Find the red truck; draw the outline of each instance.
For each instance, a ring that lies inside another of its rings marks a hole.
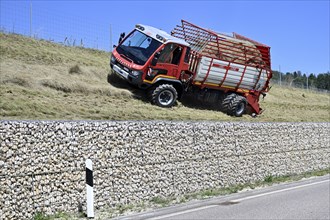
[[[189,91],[197,94],[198,100],[217,105],[220,110],[230,115],[239,117],[246,113],[253,115],[261,114],[262,110],[259,105],[260,94],[265,96],[269,89],[269,82],[272,76],[270,56],[270,47],[235,33],[231,34],[225,34],[202,28],[182,19],[181,25],[177,25],[170,34],[154,27],[143,25],[136,25],[135,29],[126,36],[122,35],[118,46],[115,47],[111,55],[110,64],[113,73],[138,87],[147,91],[151,102],[156,105],[163,107],[170,107],[174,105],[177,99],[181,98],[183,94]]]

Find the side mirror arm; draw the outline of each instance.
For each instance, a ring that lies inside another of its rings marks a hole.
[[[120,34],[120,37],[118,43],[119,45],[120,43],[125,37],[125,32],[124,32]]]
[[[160,52],[159,51],[155,53],[154,57],[151,62],[151,65],[154,66],[157,64],[159,56],[160,56]]]

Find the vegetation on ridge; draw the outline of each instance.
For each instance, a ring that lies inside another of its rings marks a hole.
[[[98,50],[75,47],[68,47],[42,40],[37,40],[18,35],[0,33],[0,119],[48,119],[111,120],[200,120],[223,121],[293,121],[298,122],[302,121],[319,122],[330,120],[330,95],[305,90],[274,85],[264,100],[259,101],[261,106],[266,111],[256,119],[246,115],[241,118],[230,117],[223,113],[196,103],[191,103],[189,99],[184,99],[172,108],[166,109],[151,105],[142,91],[132,87],[116,77],[110,77],[111,83],[108,83],[108,74],[110,73],[109,60],[110,53]]]

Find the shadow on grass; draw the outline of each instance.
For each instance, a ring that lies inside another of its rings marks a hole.
[[[126,89],[130,91],[133,95],[133,98],[140,100],[147,103],[149,102],[146,91],[139,88],[133,85],[128,83],[128,82],[116,75],[110,72],[108,75],[107,80],[109,84],[117,88],[122,89]]]
[[[201,110],[206,110],[219,111],[219,113],[222,113],[219,106],[215,103],[211,103],[203,101],[198,98],[198,94],[189,92],[187,92],[182,96],[181,100],[180,100],[183,106],[190,108]]]
[[[146,103],[150,103],[150,101],[147,94],[149,92],[146,90],[140,89],[137,87],[129,83],[115,74],[111,73],[108,74],[108,79],[107,79],[109,84],[117,88],[129,90],[133,95],[134,98],[142,101]],[[180,101],[183,106],[194,109],[202,110],[206,110],[219,111],[220,115],[222,113],[217,105],[205,102],[199,100],[196,93],[192,93],[188,92],[181,97]],[[177,102],[174,106],[178,106]]]

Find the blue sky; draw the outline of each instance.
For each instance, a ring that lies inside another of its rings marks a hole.
[[[307,74],[314,73],[324,73],[330,70],[330,52],[329,37],[330,27],[329,22],[330,0],[320,1],[316,0],[312,1],[35,1],[1,1],[1,28],[7,31],[13,31],[30,35],[30,3],[32,7],[32,34],[39,37],[61,42],[66,38],[76,42],[80,42],[101,49],[110,50],[110,33],[112,33],[112,44],[116,44],[120,32],[128,32],[138,23],[154,26],[169,32],[183,19],[203,27],[221,32],[235,32],[270,46],[272,58],[272,69],[287,72],[300,71]]]

